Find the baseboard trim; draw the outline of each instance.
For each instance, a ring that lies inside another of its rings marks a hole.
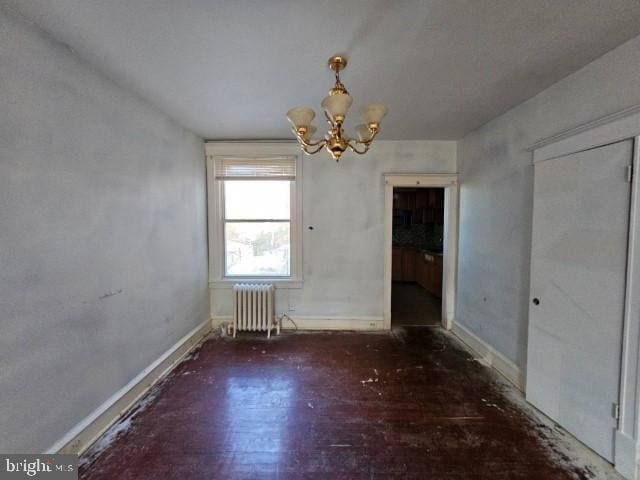
[[[282,328],[286,330],[293,329],[304,330],[346,330],[369,331],[384,330],[384,322],[382,317],[332,317],[328,316],[324,317],[310,316],[290,316],[295,325],[285,317],[282,324]]]
[[[522,392],[524,392],[525,383],[523,374],[519,367],[512,362],[486,342],[458,323],[454,323],[451,332],[461,340],[477,358],[493,368],[497,371]]]
[[[284,317],[282,325],[282,330],[338,330],[375,331],[384,330],[384,322],[382,317],[349,317],[327,316],[302,316],[288,315],[293,322]],[[229,316],[218,316],[212,318],[212,325],[218,326],[224,323],[233,321],[233,317]]]
[[[48,449],[45,453],[81,454],[90,446],[113,424],[119,419],[144,395],[160,380],[170,372],[180,361],[210,333],[212,326],[211,320],[207,319],[184,336],[157,359],[84,419],[75,426]]]

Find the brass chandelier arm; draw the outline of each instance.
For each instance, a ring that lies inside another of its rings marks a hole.
[[[298,135],[297,134],[297,138],[301,146],[308,147],[323,146],[325,142],[325,140],[323,139],[316,142],[309,142],[307,141],[302,137]]]
[[[309,145],[301,144],[301,147],[304,153],[308,155],[312,155],[316,153],[317,153],[324,148],[326,144],[326,143],[327,142],[324,140],[317,142],[312,145]],[[309,148],[314,147],[312,146],[316,146],[318,147],[314,150],[309,150]]]
[[[292,130],[301,146],[308,147],[314,147],[320,145],[324,145],[324,139],[322,139],[316,142],[310,142],[306,140],[305,139],[301,134],[297,132],[295,128]]]
[[[365,153],[369,150],[374,139],[377,135],[380,129],[376,128],[375,130],[372,130],[372,135],[367,141],[363,142],[357,140],[349,141],[348,144],[349,149],[356,153],[361,155]],[[358,150],[355,145],[361,145],[364,147],[362,150]]]
[[[366,153],[369,149],[371,144],[370,142],[364,143],[356,141],[351,142],[351,140],[347,145],[350,150],[357,154],[361,155]],[[364,147],[362,150],[358,150],[355,146],[359,144],[364,145]]]

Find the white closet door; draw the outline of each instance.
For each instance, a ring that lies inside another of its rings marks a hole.
[[[619,392],[630,198],[630,185],[626,177],[626,169],[632,162],[632,141],[628,140],[538,163],[535,167],[533,230],[526,395],[530,402],[606,459],[612,462],[615,427],[614,407],[618,402]]]

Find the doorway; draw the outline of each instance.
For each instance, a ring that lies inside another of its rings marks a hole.
[[[444,224],[444,188],[395,187],[393,191],[392,254],[391,327],[423,325],[429,326],[440,325],[442,316],[442,295]]]
[[[455,302],[457,246],[458,190],[457,174],[385,174],[385,260],[384,325],[387,329],[402,325],[442,325],[449,330],[453,324]]]

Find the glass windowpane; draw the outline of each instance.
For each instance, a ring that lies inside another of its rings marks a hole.
[[[225,219],[239,220],[244,219],[267,219],[290,220],[290,181],[282,181],[270,180],[266,181],[258,180],[245,181],[237,180],[224,181],[225,203]]]
[[[225,222],[225,263],[227,276],[290,276],[290,222]]]

